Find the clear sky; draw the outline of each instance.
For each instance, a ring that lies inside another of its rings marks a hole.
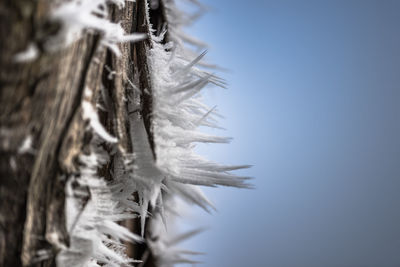
[[[220,111],[227,118],[220,122],[227,130],[218,134],[235,137],[231,145],[211,145],[199,147],[200,152],[220,162],[230,164],[254,164],[253,168],[240,172],[254,177],[255,190],[244,190],[221,188],[206,191],[219,210],[210,216],[204,213],[196,215],[197,224],[210,225],[211,229],[189,241],[190,247],[208,254],[198,258],[205,261],[204,267],[236,267],[251,266],[284,267],[400,267],[400,8],[400,1],[368,0],[303,1],[295,0],[255,1],[207,0],[202,2],[214,8],[193,27],[188,32],[211,44],[207,59],[230,69],[229,73],[219,73],[229,81],[229,90],[215,89],[205,94],[211,106],[217,104]]]

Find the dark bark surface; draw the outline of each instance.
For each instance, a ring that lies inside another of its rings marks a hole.
[[[43,43],[60,29],[56,21],[47,21],[51,0],[8,0],[0,2],[0,186],[0,266],[53,266],[55,257],[61,246],[69,246],[69,237],[65,228],[64,206],[65,202],[65,185],[69,175],[74,174],[78,167],[77,158],[91,139],[85,133],[86,122],[81,117],[81,103],[83,99],[94,103],[101,94],[107,94],[110,103],[103,103],[109,112],[100,112],[101,121],[109,132],[120,139],[118,145],[122,151],[132,152],[132,143],[136,141],[130,139],[129,132],[128,110],[125,99],[128,95],[129,81],[138,80],[140,85],[142,110],[140,110],[154,154],[154,145],[151,131],[152,93],[147,62],[147,52],[150,47],[150,41],[118,44],[122,56],[117,57],[99,44],[100,35],[89,34],[67,48],[54,52],[45,51]],[[120,22],[127,33],[136,32],[148,33],[148,19],[145,14],[146,0],[138,0],[137,3],[128,2],[123,9],[112,8],[112,20]],[[32,42],[41,50],[38,58],[30,62],[15,63],[14,57],[17,53],[25,50]],[[148,260],[141,266],[154,266],[154,261],[146,253],[146,245],[128,245],[128,254],[136,259],[141,259],[144,255]],[[165,21],[164,12],[159,8],[152,19],[160,27]],[[138,221],[134,220],[125,222],[133,232],[139,233]],[[36,253],[41,250],[52,251],[49,259],[41,260]],[[23,143],[30,139],[32,144],[29,150],[21,150]],[[99,171],[106,177],[110,172],[111,165]],[[94,92],[92,97],[84,96],[84,91],[88,87]]]

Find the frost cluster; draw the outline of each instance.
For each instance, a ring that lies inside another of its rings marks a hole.
[[[148,133],[144,125],[143,119],[137,111],[129,114],[129,132],[132,143],[132,153],[127,153],[118,148],[118,140],[104,129],[100,122],[94,105],[86,100],[82,101],[82,118],[88,122],[88,130],[95,134],[90,146],[91,154],[82,154],[79,159],[81,165],[79,173],[69,177],[66,189],[67,195],[66,205],[67,225],[71,241],[70,246],[62,250],[57,257],[57,266],[125,266],[143,260],[150,254],[155,258],[159,266],[172,266],[178,263],[195,263],[187,257],[197,253],[177,248],[178,243],[200,231],[196,230],[182,234],[175,234],[169,230],[181,210],[179,201],[197,205],[207,211],[214,208],[199,186],[222,186],[248,187],[247,178],[235,175],[231,171],[249,166],[227,166],[218,164],[208,160],[195,153],[195,143],[229,143],[229,138],[210,135],[200,132],[197,128],[204,126],[218,128],[216,107],[210,108],[202,102],[200,91],[209,84],[224,86],[224,81],[213,74],[203,70],[205,51],[199,55],[185,47],[186,42],[201,48],[203,44],[183,33],[182,28],[197,16],[191,17],[177,8],[172,1],[164,1],[168,23],[168,32],[163,32],[162,37],[151,34],[150,47],[147,55],[153,104],[152,109],[151,131],[154,141],[154,151],[150,145]],[[117,42],[136,41],[144,36],[135,34],[126,35],[119,24],[108,21],[106,0],[74,0],[65,3],[56,8],[52,16],[63,22],[62,32],[59,38],[67,45],[83,36],[84,31],[95,30],[103,33],[102,42],[118,55]],[[147,250],[142,259],[131,259],[125,255],[124,241],[146,242]],[[124,220],[141,217],[141,236],[132,233],[120,223]],[[134,89],[136,97],[127,97],[127,110],[140,110],[140,100],[137,96],[137,85],[129,81]],[[105,165],[112,166],[111,181],[101,177],[97,171]],[[113,0],[115,4],[123,6],[123,1]],[[168,42],[163,42],[164,34],[168,34]],[[104,150],[104,144],[112,149]]]

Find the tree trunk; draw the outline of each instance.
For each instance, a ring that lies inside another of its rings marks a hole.
[[[118,57],[99,43],[101,33],[90,33],[67,48],[56,51],[47,51],[43,44],[60,30],[58,23],[48,19],[51,0],[3,0],[0,4],[0,106],[0,266],[54,266],[55,257],[61,248],[69,245],[69,237],[66,229],[64,208],[65,202],[65,187],[69,176],[77,172],[80,164],[76,162],[79,154],[84,153],[91,139],[90,135],[86,130],[88,122],[82,119],[82,101],[86,100],[95,105],[98,99],[110,99],[109,103],[101,102],[108,112],[99,111],[101,121],[109,133],[119,138],[118,146],[125,151],[132,152],[131,140],[128,133],[129,124],[127,104],[124,99],[131,97],[128,93],[129,81],[139,80],[140,90],[151,90],[146,56],[150,43],[146,42],[117,44],[122,55]],[[147,4],[145,0],[139,0],[135,3],[127,2],[124,8],[120,9],[110,6],[113,21],[121,21],[123,29],[128,33],[141,32],[148,34],[148,28],[145,10]],[[152,102],[150,93],[142,93],[133,97],[141,97],[142,107],[141,113],[150,143],[154,148],[150,126]],[[36,60],[29,62],[16,62],[15,55],[29,47],[32,43],[36,44],[40,53]],[[141,259],[145,250],[145,245],[129,245],[128,255],[136,259]],[[139,233],[137,218],[123,223],[134,232]],[[157,21],[164,21],[163,12],[152,12]],[[105,177],[109,175],[112,165],[99,170]],[[42,259],[39,251],[52,251],[51,255]],[[85,88],[91,89],[92,95],[85,95]],[[151,260],[146,263],[151,267]]]
[[[249,166],[224,166],[198,156],[193,149],[196,142],[213,143],[226,143],[230,139],[197,132],[199,126],[217,127],[215,109],[208,108],[196,95],[209,83],[223,87],[225,81],[195,65],[211,66],[201,61],[204,55],[185,48],[185,42],[198,49],[204,49],[202,43],[186,35],[181,29],[183,25],[191,23],[205,9],[196,1],[190,2],[200,7],[200,13],[189,16],[178,10],[171,0],[152,0],[150,7],[147,0],[126,1],[121,0],[4,0],[0,2],[0,258],[0,266],[98,266],[111,265],[130,266],[136,259],[139,267],[156,266],[172,266],[177,263],[197,263],[186,257],[197,253],[176,248],[176,244],[200,231],[196,230],[181,234],[167,232],[165,226],[181,211],[174,201],[177,196],[186,203],[197,205],[207,211],[213,206],[197,186],[223,186],[248,187],[245,177],[233,175],[231,171]]]

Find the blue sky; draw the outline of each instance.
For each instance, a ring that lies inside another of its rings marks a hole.
[[[220,111],[226,118],[220,122],[228,130],[217,133],[234,137],[230,145],[210,145],[198,147],[200,152],[219,162],[230,164],[254,164],[253,168],[240,172],[254,177],[255,190],[242,190],[226,188],[205,189],[219,210],[211,216],[201,213],[195,217],[199,225],[210,225],[211,229],[193,239],[188,245],[208,255],[199,258],[206,263],[202,266],[341,267],[389,267],[400,266],[400,91],[400,1],[339,1],[214,1],[202,1],[212,8],[189,32],[210,44],[208,59],[230,69],[228,73],[219,73],[229,82],[229,90],[213,89],[206,92],[205,96],[210,105],[217,104]]]

